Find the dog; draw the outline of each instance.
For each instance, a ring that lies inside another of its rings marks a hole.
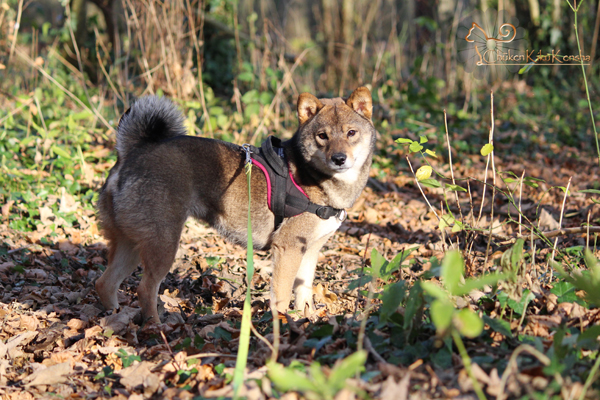
[[[189,216],[206,222],[227,238],[242,245],[247,243],[248,196],[247,179],[244,169],[248,156],[259,156],[256,150],[217,140],[186,135],[183,115],[169,99],[151,96],[141,98],[122,116],[117,129],[117,160],[100,192],[97,208],[102,231],[109,244],[108,266],[94,286],[105,309],[118,308],[117,292],[122,281],[132,273],[141,261],[144,273],[136,291],[145,321],[160,323],[157,307],[157,298],[160,284],[170,270],[175,257],[184,223]],[[309,93],[300,94],[297,103],[299,126],[292,138],[284,142],[273,140],[264,143],[277,146],[278,156],[274,160],[287,169],[289,187],[306,197],[299,213],[283,217],[271,210],[271,200],[279,195],[271,192],[268,176],[260,162],[253,162],[251,178],[251,217],[253,246],[258,249],[271,249],[273,264],[271,291],[271,307],[281,312],[288,311],[293,291],[295,295],[295,308],[307,314],[313,311],[312,287],[319,251],[341,224],[347,208],[352,206],[366,185],[374,151],[376,131],[372,122],[372,100],[370,91],[365,87],[359,87],[346,99],[320,99]],[[284,193],[285,208],[289,199]]]

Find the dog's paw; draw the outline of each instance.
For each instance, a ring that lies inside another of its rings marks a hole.
[[[303,312],[305,316],[313,314],[315,310],[313,299],[313,292],[312,287],[300,286],[296,288],[295,296],[296,294],[295,303],[295,309]]]

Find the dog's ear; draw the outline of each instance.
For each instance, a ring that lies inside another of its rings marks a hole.
[[[300,124],[304,124],[306,122],[316,114],[324,105],[313,95],[309,93],[301,93],[298,99],[297,106],[298,116]]]
[[[346,102],[346,104],[356,111],[358,113],[371,121],[372,113],[372,97],[370,92],[368,88],[364,87],[359,87],[352,93]]]

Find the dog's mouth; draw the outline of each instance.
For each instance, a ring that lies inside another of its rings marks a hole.
[[[342,173],[347,171],[352,168],[352,167],[351,163],[345,163],[341,165],[339,165],[334,162],[330,161],[328,164],[329,169],[333,172],[336,173]]]

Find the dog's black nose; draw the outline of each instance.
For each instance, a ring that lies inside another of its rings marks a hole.
[[[343,165],[345,162],[347,157],[346,154],[342,153],[334,153],[331,158],[334,163],[339,166]]]

